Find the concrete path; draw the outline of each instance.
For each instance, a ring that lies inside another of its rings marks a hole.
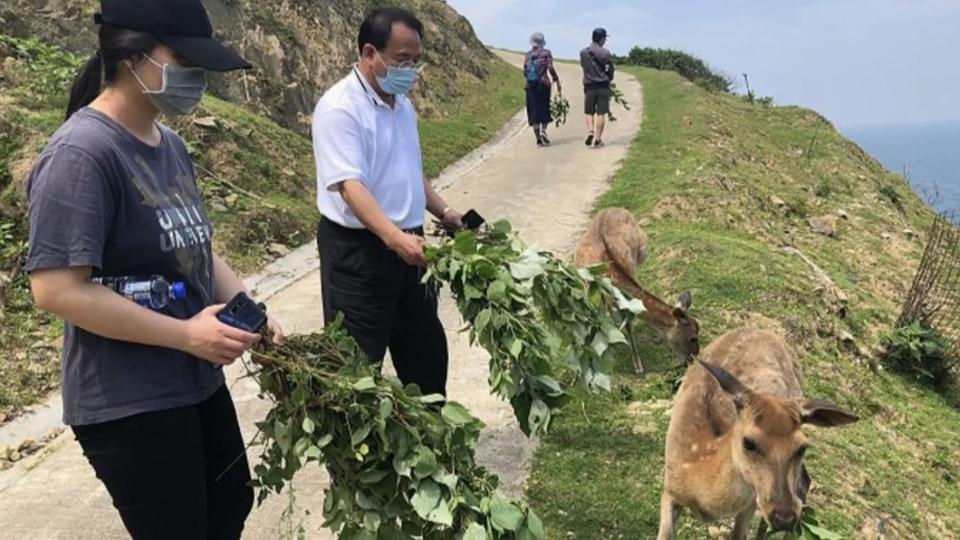
[[[585,148],[579,65],[557,64],[573,112],[564,127],[551,129],[553,148],[537,149],[531,132],[514,119],[496,139],[447,171],[439,184],[448,202],[457,209],[474,208],[489,220],[510,219],[525,241],[561,253],[568,253],[587,220],[594,199],[604,191],[639,128],[642,116],[642,97],[639,82],[624,75],[619,82],[633,111],[616,110],[619,121],[608,127],[605,150],[594,150]],[[127,538],[108,495],[67,430],[41,453],[0,474],[0,538],[95,540]],[[441,316],[449,335],[451,363],[448,391],[452,399],[462,402],[487,424],[479,449],[480,460],[503,478],[506,493],[520,495],[535,445],[518,430],[510,406],[489,394],[486,352],[469,346],[466,335],[459,332],[463,324],[450,297],[441,301]],[[267,268],[263,274],[248,281],[289,333],[315,332],[321,325],[319,276],[313,246],[306,246]],[[325,539],[334,537],[321,527],[322,491],[327,481],[325,473],[318,468],[304,471],[296,481],[298,507],[313,510],[304,520],[308,538]],[[249,439],[255,432],[254,423],[263,417],[270,404],[258,398],[256,384],[242,377],[242,367],[233,365],[227,372],[245,436]],[[251,514],[244,539],[275,539],[282,536],[281,515],[289,502],[285,496],[274,496]],[[18,433],[39,436],[47,430],[42,413],[32,427],[29,416],[17,424]],[[523,57],[510,53],[497,53],[516,65]],[[254,464],[258,452],[254,447],[248,454]]]

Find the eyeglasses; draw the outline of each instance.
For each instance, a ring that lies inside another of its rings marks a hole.
[[[389,64],[385,62],[381,54],[377,51],[377,55],[381,62],[385,67],[392,67],[402,69],[408,69],[412,68],[418,72],[422,72],[426,65],[423,61],[414,61],[412,60],[401,62],[397,64]]]

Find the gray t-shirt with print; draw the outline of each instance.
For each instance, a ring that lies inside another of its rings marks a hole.
[[[95,276],[162,276],[169,281],[185,281],[188,296],[183,300],[172,300],[160,313],[187,320],[213,302],[212,227],[203,208],[191,159],[182,140],[171,130],[161,125],[162,143],[156,147],[148,146],[104,114],[88,107],[77,112],[54,134],[33,169],[28,184],[30,243],[27,270],[32,272],[45,269],[93,266]],[[211,396],[224,382],[222,371],[184,352],[103,338],[66,322],[65,327],[62,380],[65,424],[72,425],[95,424],[142,413],[195,404]]]

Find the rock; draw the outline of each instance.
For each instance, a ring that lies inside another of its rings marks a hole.
[[[269,254],[279,257],[283,257],[290,254],[291,250],[286,246],[282,244],[278,243],[272,243],[268,246],[267,250]]]
[[[11,462],[17,462],[21,460],[23,456],[22,455],[19,451],[15,450],[12,451],[8,453],[8,460]]]
[[[785,207],[787,203],[780,198],[775,195],[771,195],[769,199],[770,203],[778,207]]]
[[[239,200],[239,196],[235,193],[231,193],[224,198],[224,202],[228,208],[234,208]]]
[[[218,124],[216,118],[211,116],[205,117],[197,117],[193,119],[193,123],[198,126],[207,128],[214,129],[218,128]]]
[[[7,415],[4,413],[0,413],[0,424],[4,423],[7,419]]]
[[[39,441],[33,438],[27,438],[22,441],[17,449],[22,453],[27,454],[31,454],[41,449],[42,445]]]
[[[903,229],[902,233],[909,238],[913,238],[916,234],[912,229],[906,228],[907,229]]]
[[[12,279],[9,274],[10,273],[4,272],[0,272],[0,287],[4,286],[8,284],[12,281]]]
[[[211,204],[211,208],[214,212],[223,213],[228,212],[229,210],[227,206],[222,203],[218,202],[215,202]]]
[[[850,220],[849,215],[846,211],[841,209],[837,211],[837,215],[842,219],[846,220]]]
[[[650,225],[652,222],[649,218],[640,218],[642,219],[638,220],[638,225],[642,227],[646,227]]]
[[[288,177],[294,177],[296,176],[296,172],[288,168],[284,168],[281,170],[281,174]]]
[[[813,231],[819,234],[831,237],[835,237],[837,234],[837,217],[828,215],[826,216],[814,217],[809,219],[808,222]]]
[[[846,331],[841,331],[838,336],[841,341],[845,343],[855,343],[856,339],[850,332]]]
[[[892,237],[893,236],[889,233],[887,233],[885,232],[880,235],[883,240],[890,240]]]

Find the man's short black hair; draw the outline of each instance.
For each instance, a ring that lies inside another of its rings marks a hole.
[[[607,38],[607,31],[602,28],[598,28],[593,31],[592,35],[592,39],[594,43],[599,43]]]
[[[380,51],[385,49],[391,35],[393,24],[399,22],[416,31],[422,39],[424,30],[423,25],[412,12],[405,9],[392,7],[373,9],[361,24],[358,37],[358,49],[362,55],[364,45],[370,44]]]

